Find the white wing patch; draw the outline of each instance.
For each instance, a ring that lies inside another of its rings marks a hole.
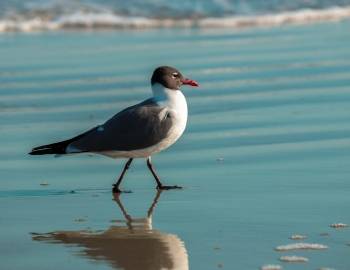
[[[159,112],[158,116],[160,121],[162,121],[166,119],[168,113],[168,109],[166,108],[164,108]]]

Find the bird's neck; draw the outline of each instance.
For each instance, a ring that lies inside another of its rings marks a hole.
[[[152,84],[153,96],[153,100],[161,107],[165,108],[168,113],[169,113],[172,120],[173,126],[172,131],[169,136],[167,140],[174,142],[181,136],[184,131],[186,127],[188,112],[186,99],[182,92],[178,90],[172,90],[165,87],[159,84]]]
[[[152,85],[153,98],[154,97],[155,99],[164,100],[171,99],[171,98],[175,93],[176,95],[177,90],[174,90],[164,87],[162,84],[156,83]]]
[[[186,103],[185,97],[184,96],[180,90],[175,90],[167,88],[160,84],[157,83],[152,85],[153,97],[153,98],[158,104],[171,107],[175,107],[180,103]]]

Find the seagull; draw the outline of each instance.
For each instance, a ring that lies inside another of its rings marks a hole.
[[[168,66],[162,66],[155,69],[151,78],[151,85],[153,97],[147,99],[142,102],[122,110],[104,123],[93,128],[84,133],[70,139],[46,145],[39,146],[32,149],[29,155],[38,155],[53,154],[57,155],[87,153],[94,153],[99,154],[113,158],[126,158],[128,159],[118,179],[112,189],[113,193],[118,193],[122,192],[119,187],[127,170],[128,170],[134,158],[145,158],[148,167],[156,181],[158,190],[178,189],[182,187],[178,186],[167,186],[162,184],[157,174],[151,161],[151,156],[167,148],[176,142],[183,133],[186,127],[188,112],[186,99],[180,89],[181,85],[189,85],[197,88],[199,85],[196,81],[186,78],[175,68]]]

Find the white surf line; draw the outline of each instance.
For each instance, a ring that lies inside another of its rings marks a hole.
[[[278,26],[289,24],[306,24],[327,21],[339,21],[350,17],[350,6],[332,7],[324,9],[305,9],[294,11],[287,11],[275,14],[271,14],[244,16],[233,16],[221,18],[186,19],[173,19],[171,18],[161,19],[142,17],[132,17],[122,16],[111,13],[98,13],[90,12],[86,13],[78,12],[68,15],[63,15],[54,20],[50,20],[42,18],[31,18],[17,22],[10,19],[2,19],[0,22],[0,32],[11,32],[16,31],[25,32],[48,31],[54,31],[67,29],[86,30],[91,30],[103,28],[106,29],[137,29],[137,30],[153,28],[172,28],[176,27],[187,28],[193,27],[204,28],[221,28],[225,27],[235,29]]]
[[[204,19],[198,23],[200,27],[219,27],[242,28],[261,27],[265,27],[278,26],[288,24],[305,24],[326,21],[337,21],[345,19],[350,17],[350,9],[349,5],[344,7],[336,7],[320,10],[322,9],[316,10],[308,9],[286,12],[282,12],[278,14],[271,14],[256,16],[240,16],[224,18],[216,19],[218,18],[212,18]]]
[[[303,240],[307,238],[307,236],[305,235],[298,234],[294,234],[290,236],[289,239],[294,240]]]
[[[322,244],[312,243],[293,243],[291,244],[284,245],[280,246],[278,246],[274,249],[277,251],[284,251],[301,250],[321,250],[328,249],[328,246]]]
[[[304,263],[309,261],[309,259],[305,257],[299,256],[282,256],[278,259],[283,262],[296,263]]]
[[[262,270],[281,270],[283,269],[282,266],[274,264],[266,264],[268,265],[264,265],[259,269]]]

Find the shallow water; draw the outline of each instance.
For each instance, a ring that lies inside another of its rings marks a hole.
[[[0,152],[0,243],[1,268],[8,269],[73,269],[145,269],[125,264],[125,253],[136,257],[154,270],[163,267],[182,269],[258,269],[265,264],[280,264],[285,269],[315,269],[326,267],[344,270],[349,268],[350,232],[348,228],[335,229],[328,226],[334,223],[350,223],[349,205],[350,141],[350,75],[349,22],[239,31],[221,30],[175,29],[142,31],[68,32],[0,35],[0,139],[3,143]],[[98,156],[34,157],[25,155],[34,146],[67,138],[102,122],[118,111],[149,96],[149,77],[154,67],[164,64],[176,66],[186,75],[200,82],[201,89],[183,89],[188,99],[190,116],[187,131],[176,145],[152,159],[165,183],[185,186],[183,190],[162,192],[150,218],[145,218],[156,196],[155,184],[143,161],[134,162],[123,183],[123,188],[133,190],[132,194],[122,194],[118,206],[109,189],[122,167],[122,162]],[[275,247],[300,242],[289,239],[294,233],[308,236],[302,242],[326,245],[327,249],[278,252]],[[305,263],[288,263],[279,261],[280,256],[303,256],[310,260]],[[146,258],[142,252],[143,245],[150,255]]]

